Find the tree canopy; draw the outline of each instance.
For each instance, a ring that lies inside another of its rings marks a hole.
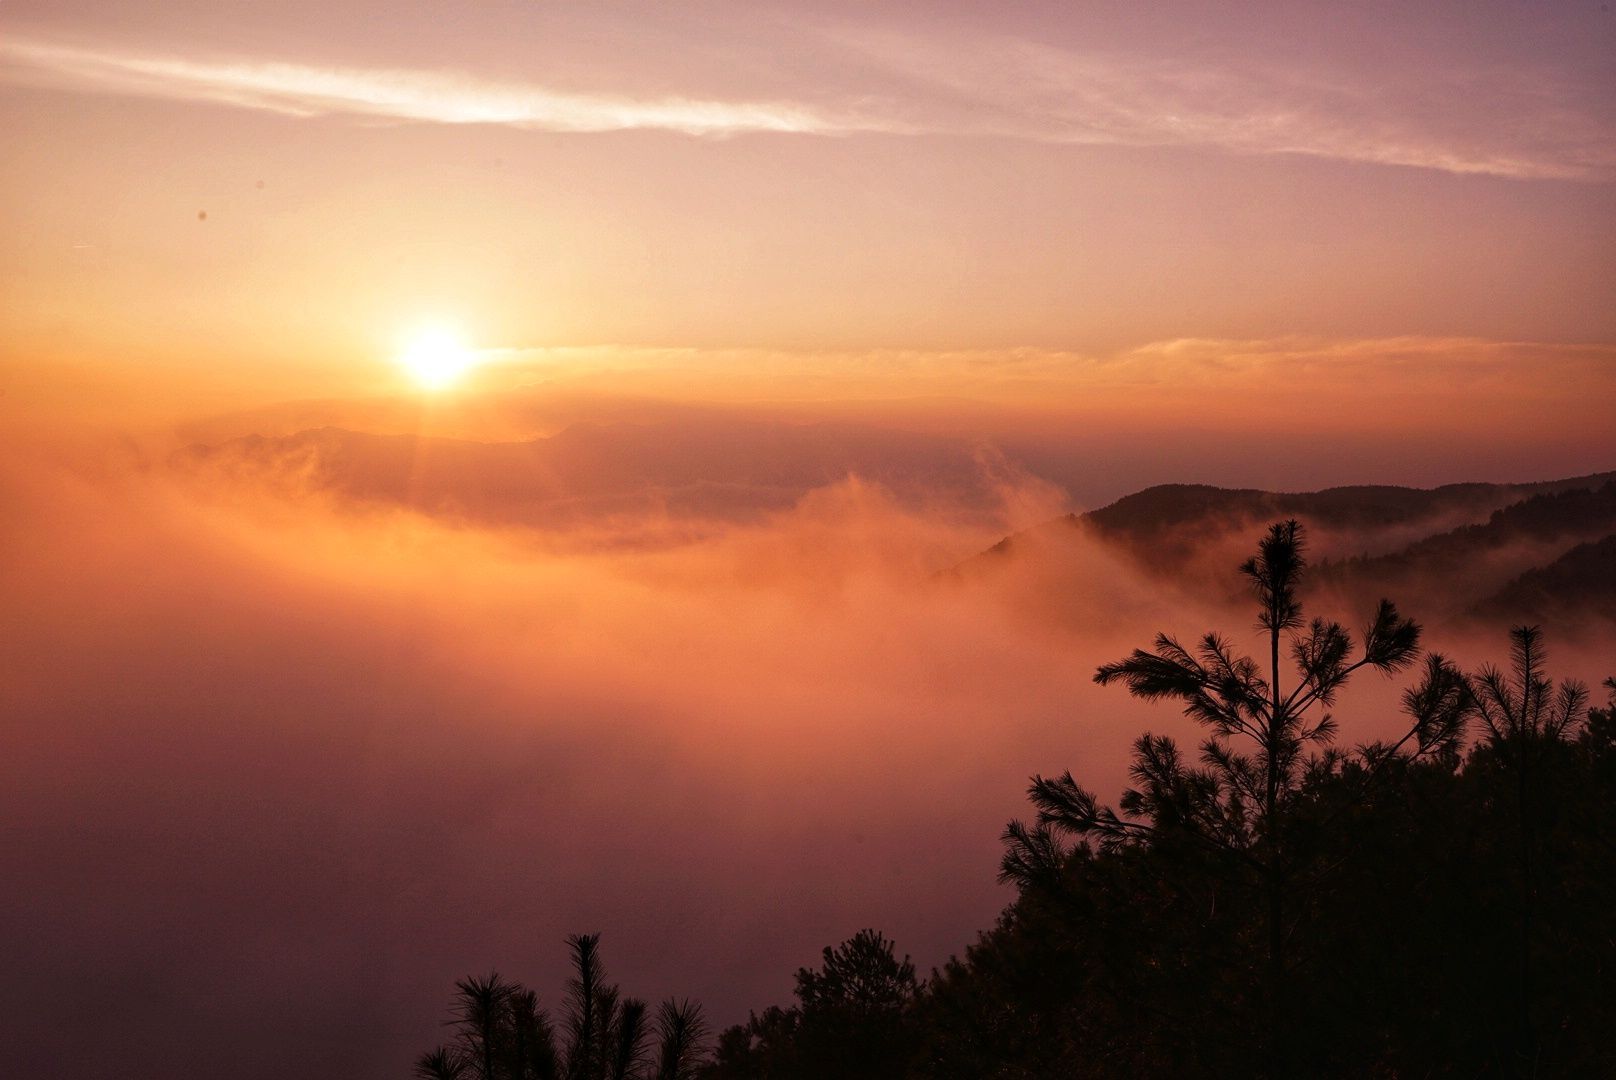
[[[882,933],[864,929],[796,972],[794,1005],[766,1007],[707,1043],[699,1009],[666,1001],[655,1015],[605,981],[596,935],[570,938],[574,970],[557,1024],[526,989],[492,975],[458,983],[451,1042],[421,1058],[418,1076],[525,1080],[791,1080],[814,1077],[950,1080],[1116,1077],[1573,1077],[1616,1074],[1616,934],[1616,679],[1607,680],[1608,702],[1592,707],[1586,687],[1549,676],[1543,630],[1513,627],[1507,665],[1466,672],[1442,655],[1421,653],[1421,628],[1383,599],[1357,630],[1305,613],[1300,588],[1307,568],[1305,530],[1293,521],[1274,524],[1239,570],[1251,590],[1264,654],[1248,657],[1216,631],[1188,645],[1167,634],[1096,671],[1096,681],[1175,706],[1205,732],[1193,752],[1166,735],[1144,732],[1133,745],[1132,784],[1112,808],[1068,773],[1031,779],[1032,820],[1007,826],[1000,874],[1017,892],[995,926],[925,979]],[[1406,679],[1395,737],[1347,744],[1333,710],[1354,675],[1369,670]]]

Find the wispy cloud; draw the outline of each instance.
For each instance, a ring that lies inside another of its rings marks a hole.
[[[1600,114],[1552,81],[1521,72],[1384,72],[1354,76],[1134,54],[1078,51],[1012,37],[958,42],[841,29],[827,35],[837,44],[897,78],[930,90],[915,96],[940,103],[927,126],[1061,143],[1098,145],[1212,147],[1239,153],[1304,155],[1356,162],[1528,179],[1605,179],[1616,173],[1616,129]]]
[[[304,117],[330,115],[429,123],[500,125],[533,130],[582,133],[643,129],[709,136],[770,132],[821,135],[868,133],[1005,138],[1059,144],[1142,147],[1203,147],[1234,153],[1302,155],[1343,161],[1525,179],[1606,180],[1616,175],[1616,129],[1573,94],[1522,72],[1405,74],[1403,82],[1096,52],[1090,54],[1016,38],[957,43],[924,37],[842,29],[824,32],[799,46],[822,55],[826,71],[846,76],[849,59],[862,73],[781,90],[773,99],[736,94],[650,95],[575,92],[533,83],[487,80],[463,73],[418,69],[322,66],[269,60],[192,58],[12,37],[0,43],[0,78],[91,92],[205,102]]]
[[[678,97],[646,99],[566,92],[535,85],[484,81],[462,74],[410,69],[326,68],[286,62],[199,60],[63,45],[13,38],[0,43],[0,56],[10,64],[10,78],[93,92],[206,102],[298,116],[345,115],[430,123],[503,125],[536,130],[578,133],[649,129],[696,135],[720,135],[758,132],[835,133],[861,129],[857,120],[832,118],[812,108],[790,103],[706,100]]]
[[[933,351],[902,349],[800,352],[739,348],[702,349],[611,346],[485,349],[492,385],[542,384],[553,388],[632,389],[640,396],[670,398],[697,392],[704,401],[788,402],[950,400],[1033,406],[1040,410],[1080,412],[1087,408],[1136,407],[1144,394],[1159,404],[1168,395],[1190,406],[1246,419],[1271,410],[1312,418],[1310,401],[1357,401],[1413,395],[1423,401],[1454,400],[1562,403],[1568,423],[1603,422],[1603,412],[1584,405],[1616,395],[1616,343],[1577,344],[1418,336],[1364,339],[1338,339],[1297,336],[1248,340],[1190,338],[1156,341],[1109,354],[1032,347]]]

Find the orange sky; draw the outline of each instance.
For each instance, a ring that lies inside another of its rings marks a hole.
[[[1442,6],[1399,22],[1335,11],[1309,19],[1254,8],[1238,16],[1187,6],[1168,17],[1032,6],[1014,15],[954,4],[929,16],[840,5],[685,5],[652,15],[636,7],[485,4],[447,19],[435,5],[126,4],[109,20],[94,5],[12,0],[0,15],[0,124],[9,136],[0,189],[10,227],[0,248],[0,363],[47,371],[21,384],[108,383],[124,408],[154,398],[173,411],[373,390],[405,326],[427,314],[456,321],[478,346],[511,350],[606,346],[818,352],[1051,350],[1104,360],[1173,341],[1306,342],[1354,352],[1386,338],[1458,343],[1386,364],[1379,381],[1424,380],[1481,342],[1605,345],[1616,339],[1616,207],[1611,17],[1594,5],[1554,5],[1523,22],[1501,5]],[[772,388],[790,398],[818,366],[808,360]],[[1509,377],[1525,387],[1536,369],[1524,360]],[[918,379],[947,389],[947,365]],[[1568,408],[1589,396],[1581,384],[1566,387]]]
[[[26,883],[0,904],[0,1043],[83,1078],[281,1077],[320,1066],[353,1077],[395,1076],[433,1038],[452,979],[493,966],[551,992],[564,933],[600,929],[627,992],[697,996],[726,1024],[789,994],[790,972],[864,925],[884,928],[925,967],[964,947],[1001,907],[997,838],[1032,772],[1073,768],[1108,798],[1126,782],[1126,748],[1142,728],[1186,734],[1189,722],[1091,685],[1092,669],[1161,631],[1248,630],[1215,584],[1192,596],[1091,539],[959,589],[936,576],[1010,533],[1168,481],[1299,490],[1346,484],[1532,481],[1616,469],[1616,18],[1599,2],[1374,4],[964,2],[425,3],[412,0],[4,0],[0,10],[0,570],[1,880]],[[395,362],[417,326],[456,326],[475,363],[454,386],[426,392]],[[1384,729],[1398,688],[1385,681],[1341,703],[1352,739]],[[1566,674],[1604,678],[1609,642],[1552,642]],[[1469,665],[1499,657],[1501,642],[1435,625],[1432,638]],[[1335,556],[1406,543],[1409,529],[1321,538]],[[86,1036],[84,991],[116,1003]],[[1197,537],[1206,552],[1245,551],[1245,535]]]

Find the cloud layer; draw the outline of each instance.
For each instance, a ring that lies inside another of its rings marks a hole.
[[[0,1031],[29,1065],[92,1079],[228,1075],[253,1080],[319,1067],[377,1080],[406,1071],[411,1053],[436,1041],[451,980],[493,967],[556,994],[565,932],[603,930],[613,973],[635,994],[694,994],[721,1024],[789,994],[789,972],[864,925],[881,926],[925,967],[964,946],[1006,899],[993,882],[999,827],[1021,808],[1024,776],[1071,766],[1108,795],[1125,784],[1125,747],[1140,730],[1185,734],[1185,720],[1091,684],[1092,669],[1163,629],[1187,635],[1216,625],[1247,641],[1250,618],[1151,579],[1115,553],[1081,539],[978,583],[937,582],[933,572],[1056,510],[1049,486],[943,445],[928,451],[943,472],[1002,487],[997,518],[985,523],[977,497],[948,512],[967,485],[936,476],[933,497],[900,499],[878,483],[832,478],[780,505],[651,544],[602,544],[594,534],[491,527],[295,485],[274,495],[225,475],[180,489],[160,471],[13,446],[0,467],[0,546],[10,634],[2,635],[0,817],[14,824],[2,859],[11,890],[0,926],[12,974],[0,987]],[[1369,682],[1344,696],[1338,713],[1352,737],[1374,737],[1394,711],[1396,684]],[[766,428],[740,438],[716,428],[732,454],[768,471]],[[85,986],[118,1003],[84,1033]],[[886,453],[913,458],[912,441],[895,439]],[[1210,550],[1239,539],[1197,535]],[[656,506],[627,509],[655,526]]]
[[[1362,77],[1242,58],[1238,61],[1079,50],[1018,38],[993,37],[963,42],[849,32],[838,39],[876,64],[933,91],[928,97],[962,102],[950,129],[1062,143],[1143,147],[1209,147],[1240,153],[1305,155],[1336,160],[1528,179],[1609,179],[1616,164],[1612,127],[1569,86],[1511,71],[1442,73],[1381,70]]]
[[[1372,83],[1274,66],[1219,64],[1108,51],[1082,51],[1010,36],[965,41],[839,27],[810,35],[802,47],[822,64],[829,83],[786,86],[778,95],[583,93],[529,81],[501,81],[466,72],[363,66],[324,66],[260,57],[221,58],[64,43],[13,35],[0,44],[7,78],[86,92],[192,101],[305,117],[329,115],[400,122],[491,125],[564,133],[647,130],[706,136],[778,133],[809,135],[885,134],[990,137],[1097,146],[1210,148],[1245,154],[1296,154],[1344,161],[1526,179],[1608,180],[1616,166],[1611,127],[1570,86],[1518,72],[1379,77]]]
[[[638,994],[696,994],[725,1022],[783,992],[791,969],[866,923],[883,924],[928,963],[959,945],[1003,900],[992,880],[997,827],[1017,806],[1023,774],[1048,763],[1086,674],[1054,639],[1016,617],[925,584],[940,555],[976,544],[978,536],[906,511],[870,485],[833,484],[766,522],[651,551],[555,550],[514,535],[235,490],[196,500],[140,478],[36,470],[13,459],[4,476],[6,548],[27,553],[2,571],[18,636],[0,641],[8,695],[0,811],[17,826],[5,856],[7,879],[27,883],[7,901],[5,937],[13,975],[0,994],[1,1027],[55,1067],[88,1077],[277,1076],[312,1058],[354,1076],[394,1076],[437,1034],[443,996],[455,977],[493,965],[555,993],[565,932],[603,929],[614,973]],[[76,987],[90,983],[122,1003],[90,1039],[68,1039],[59,1019]],[[1116,577],[1093,587],[1121,600]]]
[[[232,61],[199,60],[11,39],[0,45],[0,53],[26,73],[76,90],[218,104],[303,117],[338,115],[431,123],[504,125],[527,129],[575,133],[652,129],[702,136],[759,132],[830,133],[855,129],[797,105],[668,98],[653,100],[566,93],[539,86],[491,83],[469,75],[430,71],[315,67],[289,62],[256,60]]]

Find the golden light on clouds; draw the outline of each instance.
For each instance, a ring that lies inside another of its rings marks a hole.
[[[1596,687],[1614,669],[1616,617],[1596,589],[1615,528],[1616,393],[1616,15],[1595,4],[866,4],[797,0],[654,4],[2,0],[0,11],[0,495],[0,822],[0,880],[26,881],[0,918],[0,1045],[85,1080],[296,1076],[321,1059],[353,1080],[399,1077],[444,1034],[439,1011],[455,975],[499,969],[551,994],[566,933],[601,931],[625,991],[702,1001],[714,1035],[786,993],[791,972],[858,927],[882,928],[923,971],[961,950],[1004,909],[1000,838],[1032,775],[1074,766],[1099,793],[1122,790],[1140,731],[1200,740],[1192,721],[1093,682],[1094,668],[1163,632],[1252,631],[1234,570],[1273,516],[1310,516],[1322,614],[1357,617],[1388,595],[1466,668],[1498,656],[1506,619],[1477,633],[1481,612],[1554,604],[1553,667]],[[1353,694],[1352,739],[1390,733],[1399,683]],[[137,988],[85,1032],[81,987]],[[1503,512],[1538,491],[1554,536]]]

